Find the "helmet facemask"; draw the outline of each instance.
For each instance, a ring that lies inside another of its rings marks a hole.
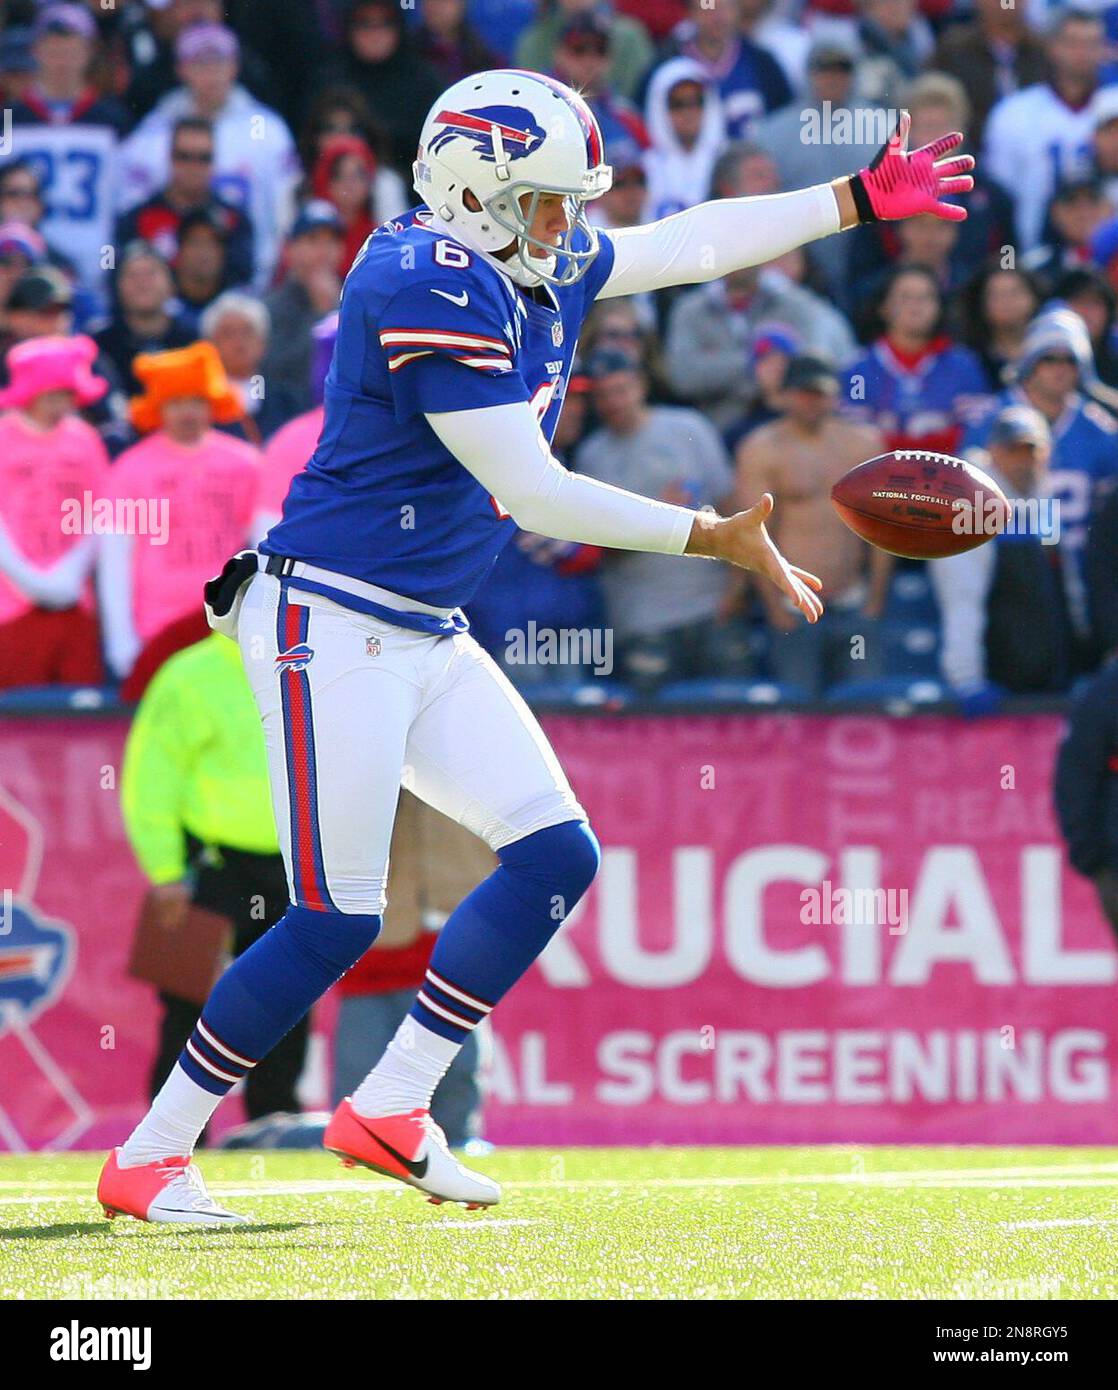
[[[569,190],[545,190],[530,184],[517,184],[491,197],[483,206],[494,221],[516,239],[516,249],[511,259],[536,279],[558,287],[574,284],[586,273],[599,250],[598,233],[586,216],[587,197]],[[569,226],[557,243],[546,242],[531,233],[541,197],[548,193],[563,195]],[[575,249],[573,243],[580,232],[585,241],[584,249]],[[532,249],[545,252],[545,256],[535,257],[530,254]],[[522,207],[521,198],[527,193],[526,206]],[[561,260],[564,267],[556,270]]]

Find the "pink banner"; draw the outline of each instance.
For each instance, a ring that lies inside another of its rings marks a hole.
[[[1117,1142],[1113,1095],[1116,953],[1089,886],[1067,869],[1051,814],[1049,782],[1061,721],[1042,717],[964,723],[944,718],[777,717],[562,718],[547,728],[603,843],[604,866],[584,904],[530,975],[499,1008],[488,1132],[498,1141],[562,1143],[719,1142]]]
[[[554,718],[545,723],[604,844],[604,865],[594,888],[540,962],[497,1011],[486,1129],[498,1143],[735,1142],[1116,1142],[1114,1006],[1118,959],[1089,887],[1067,869],[1051,817],[1049,779],[1060,721],[1045,717],[964,724],[946,719],[784,717]],[[142,1111],[156,1025],[152,992],[123,974],[143,884],[124,837],[117,794],[123,720],[0,720],[0,888],[10,892],[0,924],[0,1148],[103,1147],[120,1140]],[[310,1105],[326,1102],[327,1047],[321,1036],[305,1091]]]
[[[126,724],[121,720],[2,720],[0,724],[0,882],[6,896],[0,938],[0,1149],[103,1147],[120,1142],[140,1114],[155,1038],[155,1005],[150,989],[125,977],[124,969],[144,882],[125,840],[119,805],[119,772]]]

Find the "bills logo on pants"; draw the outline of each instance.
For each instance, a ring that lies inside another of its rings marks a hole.
[[[294,647],[279,653],[275,659],[276,669],[289,669],[293,671],[301,671],[305,669],[314,655],[313,649],[305,644],[299,644]]]
[[[313,910],[336,910],[327,887],[318,812],[318,785],[309,681],[305,671],[314,653],[306,641],[310,612],[307,607],[289,601],[286,586],[282,588],[277,618],[277,655],[274,662],[280,678],[288,780],[288,796],[291,820],[291,863],[296,905]]]

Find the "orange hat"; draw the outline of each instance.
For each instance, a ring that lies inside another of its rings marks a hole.
[[[132,423],[139,432],[146,433],[159,428],[162,422],[162,406],[165,401],[186,397],[202,397],[209,400],[215,423],[229,423],[244,417],[245,411],[240,396],[229,382],[215,345],[207,341],[199,341],[185,348],[136,356],[133,362],[133,373],[143,384],[145,393],[130,400],[129,406]]]

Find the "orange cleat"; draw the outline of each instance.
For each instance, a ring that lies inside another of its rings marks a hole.
[[[324,1147],[340,1157],[345,1167],[360,1165],[413,1186],[437,1205],[447,1201],[465,1204],[470,1211],[494,1205],[501,1197],[500,1185],[484,1175],[467,1170],[449,1151],[444,1133],[424,1108],[393,1116],[369,1118],[356,1113],[348,1096],[341,1102],[327,1126],[323,1140]]]
[[[144,1165],[122,1166],[119,1161],[120,1149],[114,1149],[107,1158],[98,1180],[97,1197],[107,1218],[114,1219],[117,1214],[129,1215],[141,1221],[187,1223],[210,1226],[228,1226],[248,1223],[246,1218],[224,1209],[210,1197],[199,1169],[185,1156],[173,1157]]]

